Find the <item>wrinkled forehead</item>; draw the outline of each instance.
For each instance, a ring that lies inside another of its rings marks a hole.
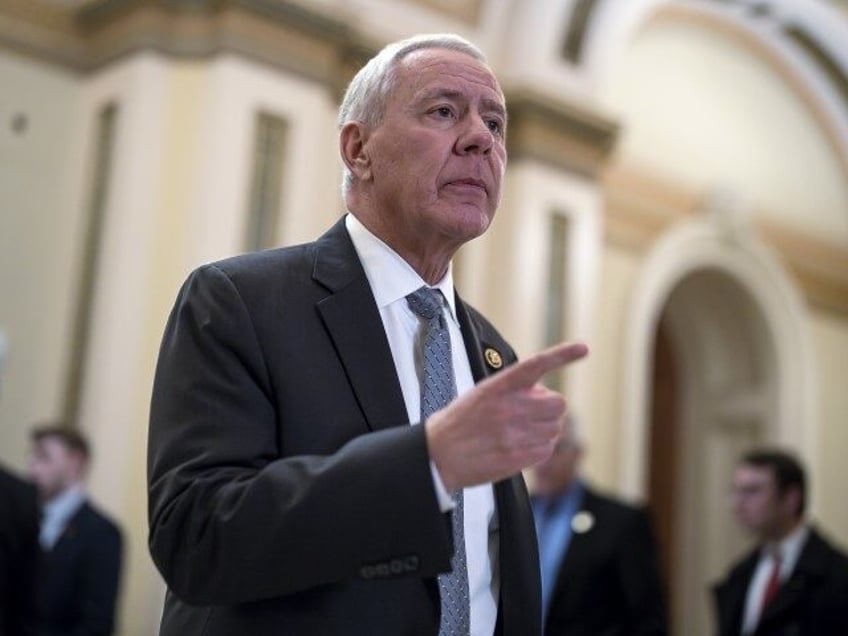
[[[397,63],[396,71],[398,80],[408,84],[414,89],[420,89],[431,83],[441,83],[472,87],[484,92],[490,93],[489,98],[498,101],[505,110],[505,100],[499,83],[493,72],[487,64],[464,52],[440,48],[419,49],[407,55]]]

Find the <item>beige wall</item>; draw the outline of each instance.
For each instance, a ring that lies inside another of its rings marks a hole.
[[[126,106],[122,142],[114,162],[123,169],[115,177],[115,189],[110,201],[112,217],[124,219],[109,228],[103,266],[108,273],[101,282],[94,320],[98,338],[90,350],[91,375],[85,391],[82,422],[98,444],[110,449],[108,460],[100,462],[92,475],[92,492],[109,503],[124,524],[128,541],[121,634],[153,634],[159,616],[163,588],[147,551],[145,456],[148,407],[159,340],[177,289],[188,271],[201,263],[242,252],[255,117],[261,109],[286,118],[291,126],[287,179],[283,183],[282,207],[306,212],[282,219],[280,242],[294,242],[312,235],[338,215],[338,169],[332,166],[331,143],[334,110],[328,90],[301,80],[278,78],[267,70],[222,56],[214,64],[173,63],[154,56],[139,56],[95,81],[93,103],[109,94],[118,95]]]
[[[831,139],[835,133],[823,127],[805,93],[790,84],[794,73],[773,61],[774,54],[733,30],[693,18],[662,18],[645,25],[625,51],[611,76],[604,102],[624,124],[616,159],[624,165],[634,165],[698,191],[725,189],[735,193],[754,216],[763,215],[803,232],[848,245],[848,176]]]
[[[604,249],[601,269],[599,303],[591,360],[588,364],[592,379],[590,398],[586,407],[588,411],[584,428],[588,443],[586,466],[589,475],[602,485],[612,491],[622,491],[623,470],[621,465],[622,447],[626,442],[622,440],[622,396],[625,367],[622,363],[622,355],[626,348],[627,328],[632,309],[632,295],[642,255],[616,246],[608,246]],[[631,495],[640,494],[641,484],[633,484],[627,493]]]
[[[59,417],[62,407],[70,333],[74,315],[80,257],[79,248],[85,231],[80,199],[86,156],[82,142],[82,86],[75,75],[0,50],[0,188],[0,326],[8,340],[8,355],[0,381],[0,460],[20,469],[25,464],[29,427],[38,421]],[[20,114],[26,117],[26,127],[17,133],[12,130],[12,119]]]
[[[155,359],[164,324],[178,288],[188,271],[201,263],[242,251],[255,116],[266,110],[289,120],[290,132],[282,196],[283,210],[299,210],[281,218],[279,243],[304,241],[327,227],[340,214],[340,165],[335,156],[334,99],[328,88],[303,80],[283,78],[270,70],[224,57],[214,63],[176,63],[147,53],[112,66],[82,81],[12,56],[0,58],[0,82],[21,88],[2,113],[26,112],[31,122],[24,136],[3,138],[3,201],[3,235],[0,322],[10,343],[0,400],[2,460],[22,469],[25,457],[27,427],[36,419],[59,416],[66,379],[65,361],[76,298],[76,274],[81,264],[86,196],[83,157],[91,154],[95,115],[108,102],[119,106],[113,166],[103,225],[101,262],[92,314],[93,339],[87,357],[88,374],[81,403],[80,424],[93,441],[96,453],[89,480],[93,498],[121,522],[126,540],[120,634],[155,633],[164,589],[147,553],[145,461],[147,418]]]
[[[843,546],[848,546],[848,509],[845,492],[846,472],[846,451],[848,447],[848,392],[845,387],[848,376],[848,322],[842,317],[817,312],[810,315],[810,329],[813,336],[817,358],[817,392],[821,402],[820,417],[816,424],[818,439],[816,455],[810,469],[812,500],[812,514],[833,537]]]

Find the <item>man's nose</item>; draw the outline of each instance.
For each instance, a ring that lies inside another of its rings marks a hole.
[[[487,123],[481,116],[474,114],[469,114],[464,127],[457,141],[457,153],[462,154],[475,153],[488,154],[491,150],[494,144],[494,136]]]

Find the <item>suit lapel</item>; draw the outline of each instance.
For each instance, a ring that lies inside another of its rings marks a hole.
[[[521,474],[495,483],[493,488],[499,524],[499,561],[500,577],[499,622],[503,634],[518,634],[537,633],[536,625],[541,623],[541,581],[539,572],[537,544],[529,501]],[[515,547],[520,546],[526,548],[520,550]]]
[[[807,539],[794,569],[790,577],[779,589],[772,602],[765,608],[761,621],[761,626],[766,627],[774,620],[786,615],[795,605],[802,601],[811,588],[816,586],[816,580],[821,578],[826,567],[825,557],[820,549],[819,537],[811,528]]]
[[[496,352],[498,356],[503,356],[504,352],[499,344],[487,342],[483,337],[472,320],[468,309],[460,297],[455,294],[455,301],[457,316],[472,374],[475,383],[479,382],[488,376],[498,371],[500,367],[493,366],[484,362],[486,350]]]
[[[737,635],[741,629],[748,586],[756,568],[759,557],[759,550],[754,550],[729,574],[728,578],[715,587],[714,592],[718,609],[719,632],[722,636]]]
[[[408,417],[390,348],[374,298],[363,269],[347,232],[342,219],[317,241],[313,278],[332,293],[317,303],[317,310],[334,344],[369,427],[376,430],[407,423]]]
[[[539,609],[539,599],[541,595],[535,532],[529,501],[523,479],[520,474],[493,484],[493,489],[499,527],[499,560],[501,587],[496,628],[496,634],[513,634],[536,633],[540,617],[531,613]],[[505,343],[500,340],[489,342],[473,320],[469,309],[457,295],[456,300],[457,314],[473,378],[476,383],[495,373],[511,361],[507,359],[506,354],[512,355]],[[514,550],[517,545],[530,546],[527,552]]]
[[[68,550],[77,540],[79,533],[79,525],[83,517],[87,512],[88,503],[84,501],[68,520],[65,526],[62,530],[53,546],[46,553],[58,554]]]
[[[567,592],[568,583],[580,577],[585,570],[584,564],[590,555],[598,530],[597,524],[593,524],[593,526],[579,532],[573,529],[570,540],[558,569],[558,573],[552,594],[555,598]],[[583,498],[575,514],[588,513],[594,521],[597,521],[597,509],[595,496],[589,489],[584,486]]]
[[[783,617],[802,599],[806,588],[805,578],[804,574],[795,572],[779,589],[773,600],[764,610],[757,627],[756,634],[763,630],[769,633],[768,626],[776,620],[783,621]]]

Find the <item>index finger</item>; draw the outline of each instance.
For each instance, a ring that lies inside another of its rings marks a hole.
[[[514,390],[532,387],[547,373],[584,357],[588,354],[588,347],[583,343],[561,343],[540,352],[508,367],[490,379],[492,384],[496,383],[506,390]]]

